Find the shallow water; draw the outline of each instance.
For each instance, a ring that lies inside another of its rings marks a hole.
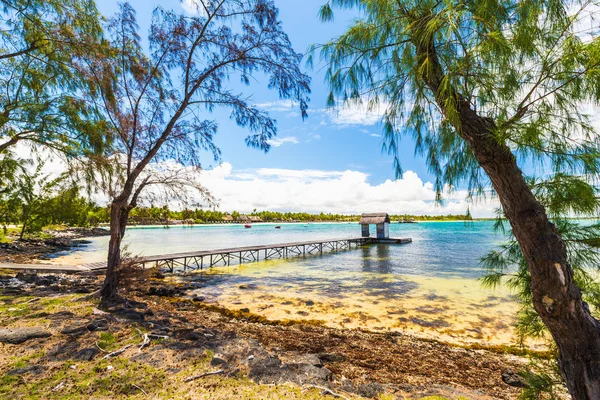
[[[390,237],[413,237],[413,244],[398,246],[385,246],[381,258],[385,261],[380,263],[372,257],[365,259],[360,252],[345,255],[337,261],[343,264],[340,268],[355,270],[373,269],[395,273],[422,275],[466,277],[475,278],[481,276],[481,270],[477,265],[479,259],[495,245],[502,242],[503,236],[492,231],[492,222],[483,221],[466,224],[461,222],[434,222],[411,224],[390,224]],[[242,225],[182,226],[169,227],[131,228],[127,230],[124,242],[129,253],[136,255],[151,255],[255,245],[326,239],[360,237],[360,227],[357,223],[318,224],[282,224],[280,229],[274,229],[275,224],[256,224],[250,229],[245,229]],[[84,249],[57,257],[56,262],[74,264],[104,261],[109,237],[90,238],[92,243]]]
[[[502,235],[493,233],[492,222],[458,222],[436,222],[412,224],[394,224],[390,226],[390,235],[394,237],[412,237],[413,243],[402,245],[374,245],[316,256],[283,260],[272,260],[239,266],[214,268],[187,278],[193,280],[198,288],[190,293],[204,296],[206,301],[235,309],[247,308],[270,319],[305,319],[320,320],[333,327],[360,328],[378,331],[397,331],[459,343],[480,343],[486,345],[511,344],[515,342],[513,325],[517,305],[505,288],[494,291],[482,288],[477,278],[484,275],[478,260],[503,240]],[[356,224],[283,224],[281,229],[274,229],[274,224],[260,224],[248,229],[235,225],[132,229],[127,230],[128,253],[146,255],[329,238],[359,237],[361,228]],[[92,238],[92,244],[83,250],[57,258],[56,262],[75,263],[99,261],[104,260],[108,237]]]

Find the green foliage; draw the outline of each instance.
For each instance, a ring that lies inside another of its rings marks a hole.
[[[519,374],[527,386],[521,391],[520,399],[525,400],[537,400],[541,399],[556,400],[564,398],[564,387],[558,366],[556,360],[547,361],[537,360],[533,360],[528,367]]]
[[[25,233],[38,233],[46,226],[50,225],[65,224],[73,226],[85,226],[97,224],[99,219],[105,219],[105,217],[95,218],[96,214],[101,214],[103,209],[99,208],[88,200],[80,195],[79,188],[68,185],[66,173],[54,179],[42,172],[43,164],[39,164],[33,171],[23,166],[19,168],[19,172],[11,175],[11,183],[0,195],[0,221],[3,225],[14,224],[20,225],[20,235],[22,239]]]
[[[413,0],[398,2],[378,0],[330,0],[320,13],[324,20],[332,19],[331,7],[358,7],[362,15],[344,34],[320,47],[322,60],[328,64],[327,79],[331,87],[330,102],[366,102],[369,106],[384,109],[384,150],[393,155],[397,173],[402,172],[398,151],[402,134],[412,135],[416,143],[416,153],[424,156],[430,170],[436,177],[435,187],[440,197],[444,189],[466,182],[471,193],[484,194],[489,184],[469,146],[458,134],[463,128],[457,118],[458,107],[468,106],[494,123],[496,139],[510,147],[521,161],[545,171],[543,178],[535,179],[548,200],[561,201],[552,197],[566,186],[576,190],[565,195],[585,192],[587,201],[600,171],[600,154],[598,138],[590,119],[594,111],[585,114],[583,104],[597,105],[600,98],[600,42],[597,31],[580,28],[597,14],[598,1],[575,3],[556,0],[538,1],[442,0]],[[598,198],[573,207],[575,212],[587,212],[598,205]],[[434,91],[429,85],[434,75],[438,89]]]
[[[197,209],[193,210],[185,209],[180,211],[168,210],[168,208],[151,206],[146,208],[140,206],[131,210],[130,215],[131,221],[138,224],[147,224],[164,223],[167,219],[174,220],[192,220],[196,223],[222,222],[228,214],[227,212],[207,209]],[[358,222],[361,215],[349,215],[329,213],[324,213],[314,214],[302,212],[289,212],[255,211],[248,216],[253,216],[260,217],[261,221],[266,222]],[[418,216],[406,214],[394,215],[389,216],[394,221],[410,220],[419,221],[456,221],[471,220],[472,218],[469,213],[462,215],[438,215],[440,216],[422,215]],[[94,222],[98,223],[109,222],[109,213],[107,208],[96,210]],[[234,210],[230,214],[234,221],[238,222],[242,221],[240,212]]]
[[[64,180],[64,176],[52,180],[49,176],[42,173],[43,164],[40,164],[32,173],[26,172],[19,175],[14,183],[13,190],[8,202],[13,204],[17,214],[14,218],[22,223],[20,238],[23,238],[24,232],[39,232],[43,227],[49,223],[51,216],[51,211],[49,205],[50,196],[60,183]]]
[[[0,158],[4,151],[21,142],[43,146],[68,155],[67,159],[73,156],[102,152],[104,137],[98,126],[100,120],[95,117],[85,98],[78,97],[92,82],[86,77],[83,56],[89,54],[101,38],[102,32],[100,17],[93,0],[9,0],[1,2],[0,15]]]
[[[570,216],[597,217],[600,213],[600,198],[597,185],[600,174],[600,136],[592,122],[600,104],[600,32],[594,26],[600,1],[524,0],[414,0],[398,1],[376,0],[329,0],[321,13],[322,20],[331,20],[333,7],[354,7],[360,9],[360,17],[340,36],[320,47],[321,60],[328,65],[327,78],[331,88],[328,104],[362,102],[383,111],[384,150],[393,156],[397,173],[401,175],[400,142],[402,135],[411,135],[416,143],[415,153],[424,157],[435,179],[435,187],[439,201],[444,190],[466,184],[470,196],[488,196],[492,185],[483,170],[471,147],[482,143],[473,138],[483,132],[502,149],[511,152],[520,167],[535,173],[527,179],[532,192],[555,222],[557,233],[565,242],[575,281],[596,317],[598,312],[599,286],[595,277],[599,267],[600,224],[584,226],[565,219]],[[532,305],[531,278],[519,244],[500,218],[496,227],[509,235],[509,242],[482,260],[489,273],[482,281],[488,285],[509,284],[521,301],[518,328],[520,337],[545,335],[546,329]],[[529,377],[535,382],[527,396],[533,398],[550,386],[546,375],[538,373]]]
[[[527,263],[516,240],[509,232],[510,240],[498,249],[491,252],[482,259],[482,264],[488,272],[482,279],[484,285],[492,287],[502,284],[508,285],[519,298],[521,305],[518,315],[517,334],[522,342],[528,337],[550,339],[547,330],[532,305],[531,279],[529,275]],[[582,224],[577,221],[559,219],[555,220],[557,233],[561,235],[566,245],[569,261],[574,273],[574,281],[582,291],[584,301],[588,303],[593,315],[600,318],[600,284],[596,278],[600,268],[600,253],[596,244],[600,236],[600,223],[594,223]]]

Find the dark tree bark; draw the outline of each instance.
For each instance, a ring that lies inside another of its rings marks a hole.
[[[106,303],[116,298],[118,294],[117,290],[119,281],[119,268],[121,264],[121,245],[125,232],[130,208],[127,203],[114,201],[111,205],[110,232],[110,238],[108,252],[106,277],[103,286],[101,290],[102,302]]]
[[[600,400],[600,324],[591,314],[587,305],[582,299],[581,292],[573,278],[573,270],[569,263],[565,244],[546,214],[545,209],[535,197],[517,164],[516,158],[507,145],[497,140],[494,134],[496,127],[494,120],[480,115],[455,90],[454,95],[459,118],[455,125],[457,132],[469,145],[480,165],[489,177],[498,195],[505,214],[527,262],[531,280],[534,307],[551,334],[558,347],[560,369],[572,398],[579,400]],[[445,114],[445,102],[439,91],[444,74],[432,43],[416,42],[417,53],[422,59],[427,58],[432,68],[423,75],[424,81],[435,96],[438,105]]]

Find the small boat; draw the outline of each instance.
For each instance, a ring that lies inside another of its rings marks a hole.
[[[246,228],[250,228],[253,227],[249,224],[245,224],[244,227]]]
[[[281,226],[275,226],[275,229],[281,229]]]
[[[304,224],[304,227],[308,227],[308,224]]]

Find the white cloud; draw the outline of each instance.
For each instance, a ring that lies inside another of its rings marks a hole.
[[[380,103],[376,105],[369,105],[369,101],[365,100],[359,103],[353,102],[344,104],[337,108],[321,110],[329,116],[331,122],[337,125],[354,125],[373,126],[380,122],[388,105],[384,103]]]
[[[293,144],[297,144],[299,143],[298,139],[294,136],[290,136],[288,137],[284,137],[267,140],[268,144],[274,147],[279,147],[284,144],[288,143]]]
[[[181,6],[185,12],[186,13],[193,16],[198,16],[205,15],[205,12],[201,4],[201,0],[182,0],[181,5]]]
[[[266,111],[291,111],[297,105],[293,101],[289,100],[277,100],[279,101],[266,102],[262,103],[258,103],[253,106],[255,106],[262,109]]]
[[[377,185],[369,184],[369,174],[352,170],[341,171],[274,169],[266,168],[236,172],[230,163],[224,163],[213,170],[203,171],[198,179],[219,201],[219,208],[223,210],[248,212],[256,208],[260,210],[348,213],[376,212],[381,211],[393,213],[424,214],[435,215],[452,213],[457,214],[464,213],[470,205],[465,201],[466,193],[462,190],[446,196],[446,202],[442,205],[436,204],[433,186],[430,182],[423,182],[415,172],[407,171],[401,180],[389,180]],[[474,216],[493,216],[496,204],[488,203],[471,206]]]
[[[370,136],[373,137],[382,137],[382,136],[381,134],[371,133]]]
[[[303,180],[333,178],[342,176],[345,172],[337,171],[311,170],[310,169],[304,170],[281,169],[275,168],[259,168],[254,172],[261,177],[268,177],[272,179],[286,180],[291,178],[296,179],[305,179]]]

